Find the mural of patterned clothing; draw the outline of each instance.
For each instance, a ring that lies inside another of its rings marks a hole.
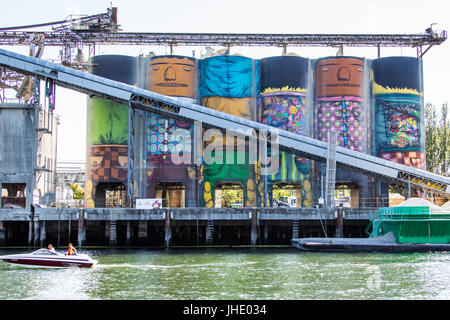
[[[327,132],[332,130],[337,132],[337,145],[357,151],[366,151],[363,147],[364,134],[362,128],[362,112],[361,108],[362,98],[358,97],[331,97],[327,98],[317,98],[316,117],[318,120],[318,139],[327,142]]]

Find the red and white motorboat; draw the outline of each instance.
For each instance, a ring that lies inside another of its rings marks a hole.
[[[11,255],[1,256],[0,259],[4,261],[15,265],[19,265],[25,267],[36,267],[40,268],[44,267],[49,268],[56,268],[79,267],[91,267],[95,265],[98,261],[91,258],[85,254],[65,255],[55,251],[51,251],[47,249],[40,249],[28,254],[15,254]]]

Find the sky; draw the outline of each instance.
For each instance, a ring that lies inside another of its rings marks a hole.
[[[356,0],[297,1],[279,0],[275,1],[261,0],[256,1],[248,0],[178,0],[164,1],[110,0],[15,0],[2,7],[0,14],[0,27],[4,27],[34,24],[62,20],[71,15],[83,14],[91,15],[105,12],[111,5],[118,8],[118,21],[123,32],[259,33],[342,34],[406,34],[421,33],[434,22],[434,30],[448,30],[450,21],[450,4],[446,1],[430,0],[426,1],[370,0],[366,1]],[[56,112],[60,117],[60,124],[58,134],[58,160],[69,160],[84,161],[86,153],[85,147],[86,135],[86,96],[63,88],[56,88]],[[450,100],[450,92],[447,78],[450,70],[450,39],[441,45],[431,48],[423,57],[424,83],[424,100],[438,107]],[[103,45],[96,48],[96,54],[124,54],[131,55],[146,54],[153,51],[159,54],[169,54],[169,46],[119,46]],[[242,47],[233,47],[230,54],[237,53],[256,59],[282,54],[282,48]],[[326,48],[288,47],[287,51],[304,57],[317,58],[336,54],[338,48]],[[360,56],[372,59],[377,57],[377,48],[344,48],[344,55]],[[406,48],[381,48],[381,56],[416,56],[416,49]],[[198,58],[205,51],[205,47],[174,47],[174,54],[191,56],[194,49]],[[58,59],[59,48],[44,48],[43,59]],[[16,46],[1,46],[4,49],[26,54],[28,48]]]

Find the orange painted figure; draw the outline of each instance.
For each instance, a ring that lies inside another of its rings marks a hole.
[[[344,57],[338,58],[330,58],[321,60],[318,64],[316,70],[316,74],[317,78],[316,83],[318,84],[316,88],[318,97],[350,96],[355,96],[362,97],[364,89],[362,85],[364,82],[364,63],[361,59]]]
[[[196,80],[195,60],[189,57],[177,56],[162,56],[153,58],[150,62],[148,74],[149,81],[148,85],[148,89],[161,94],[180,97],[195,98],[196,85],[195,78]]]

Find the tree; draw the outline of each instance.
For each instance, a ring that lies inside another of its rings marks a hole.
[[[441,120],[442,126],[441,126],[439,134],[440,138],[440,148],[439,159],[441,168],[441,172],[442,174],[446,174],[447,173],[448,163],[448,136],[449,132],[448,127],[448,107],[447,103],[442,104],[441,113]]]
[[[425,112],[424,116],[425,120],[425,140],[426,162],[426,167],[427,171],[448,175],[450,152],[448,146],[450,142],[450,133],[448,115],[448,103],[443,103],[441,110],[440,119],[438,119],[438,115],[435,106],[428,102],[425,107]]]
[[[73,193],[73,198],[76,199],[84,199],[84,190],[79,184],[71,183],[70,182],[69,187],[72,189]]]
[[[425,124],[425,140],[426,162],[426,167],[427,171],[434,172],[436,171],[437,164],[439,156],[438,146],[437,141],[438,136],[437,133],[437,119],[436,109],[434,105],[428,102],[425,107],[425,112],[424,116]]]

